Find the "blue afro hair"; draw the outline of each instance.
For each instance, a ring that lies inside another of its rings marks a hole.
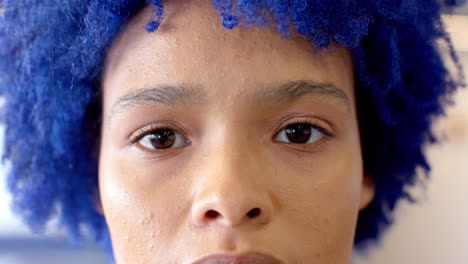
[[[163,0],[117,0],[113,1],[91,0],[0,0],[0,93],[4,100],[1,117],[5,130],[3,159],[11,165],[7,178],[9,189],[13,195],[13,207],[32,228],[40,231],[53,216],[57,216],[74,241],[80,241],[86,228],[95,240],[109,243],[108,230],[103,216],[93,206],[98,198],[98,156],[100,121],[100,75],[105,54],[114,38],[134,13],[143,8],[152,8],[152,16],[146,27],[148,34],[156,30],[164,17]],[[355,88],[365,170],[375,179],[376,195],[370,205],[360,212],[356,232],[355,245],[378,239],[380,234],[392,221],[392,212],[400,198],[411,199],[405,188],[416,182],[416,170],[422,169],[428,175],[430,168],[424,154],[425,146],[437,141],[430,129],[434,119],[444,114],[444,107],[450,103],[450,95],[464,83],[462,71],[441,19],[441,9],[458,3],[454,0],[447,0],[443,3],[436,0],[246,0],[212,0],[226,30],[238,26],[273,26],[286,38],[294,32],[307,38],[313,47],[319,50],[326,48],[333,42],[351,50],[355,67],[356,80]],[[445,43],[451,60],[457,67],[459,75],[453,76],[443,64],[440,43]]]

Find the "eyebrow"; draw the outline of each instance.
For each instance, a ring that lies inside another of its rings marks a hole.
[[[159,85],[149,88],[141,88],[125,95],[118,100],[111,108],[111,115],[118,112],[128,109],[149,104],[162,104],[171,106],[178,105],[189,105],[202,104],[207,101],[207,97],[200,88],[196,88],[193,86],[182,84],[180,85]],[[319,96],[337,100],[344,104],[348,111],[352,109],[350,100],[344,91],[340,89],[332,83],[315,82],[310,80],[298,80],[277,84],[269,85],[258,91],[251,97],[252,103],[259,105],[269,103],[286,103],[294,101],[301,97],[309,95],[314,96]]]
[[[296,100],[304,96],[319,96],[338,100],[346,107],[348,111],[351,111],[352,107],[351,101],[343,90],[331,83],[316,82],[308,80],[300,80],[296,81],[291,81],[279,84],[270,85],[265,89],[258,91],[253,97],[254,103],[258,104],[273,103],[288,103]]]
[[[204,102],[204,97],[200,89],[196,89],[191,86],[180,84],[182,85],[160,85],[150,88],[142,88],[129,93],[120,98],[112,107],[112,113],[119,112],[126,109],[149,104],[179,105],[200,104]]]

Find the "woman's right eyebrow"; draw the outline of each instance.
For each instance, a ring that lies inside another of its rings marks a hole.
[[[133,107],[151,104],[178,105],[184,105],[203,104],[206,97],[203,94],[202,90],[188,85],[184,85],[158,85],[154,87],[138,89],[123,96],[112,106],[111,115]]]
[[[326,83],[316,82],[309,80],[298,80],[279,83],[274,83],[267,86],[254,92],[252,96],[248,99],[252,104],[259,105],[270,103],[282,104],[294,101],[304,96],[317,96],[335,100],[345,107],[347,111],[351,111],[352,107],[351,101],[344,91],[331,83]],[[123,96],[111,107],[111,116],[115,114],[138,106],[142,106],[150,104],[162,104],[172,106],[204,104],[208,102],[208,97],[202,89],[194,85],[181,84],[179,85],[159,85],[149,88],[140,88]]]

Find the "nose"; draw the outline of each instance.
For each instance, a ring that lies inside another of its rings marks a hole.
[[[205,175],[201,176],[200,184],[191,209],[192,221],[196,226],[221,225],[227,227],[234,227],[244,225],[264,225],[271,221],[273,213],[273,205],[272,198],[268,189],[268,179],[261,174],[262,168],[246,155],[234,155],[241,158],[232,159],[232,153],[227,155],[219,155],[207,165],[210,169],[205,171]]]
[[[213,224],[221,224],[219,225],[234,227],[242,225],[262,225],[268,223],[271,218],[271,206],[265,202],[262,202],[260,197],[257,198],[245,192],[239,192],[236,194],[233,192],[230,194],[218,192],[210,192],[210,193],[198,199],[194,204],[192,211],[192,218],[195,225],[200,226],[205,226]]]

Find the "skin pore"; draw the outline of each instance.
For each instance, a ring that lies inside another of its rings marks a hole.
[[[210,1],[185,1],[182,9],[177,1],[166,1],[165,17],[157,33],[147,33],[144,28],[152,10],[145,9],[132,18],[112,44],[105,62],[102,82],[103,96],[103,119],[99,166],[99,187],[102,210],[108,224],[117,263],[188,263],[211,254],[227,254],[237,256],[252,252],[267,254],[285,263],[348,263],[351,255],[358,212],[372,200],[374,190],[369,178],[364,176],[354,95],[353,65],[350,52],[340,47],[313,53],[309,42],[302,38],[284,39],[273,29],[256,27],[225,29]]]

